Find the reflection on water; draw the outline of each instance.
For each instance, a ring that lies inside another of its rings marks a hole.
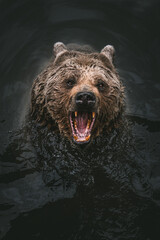
[[[61,239],[112,240],[116,239],[151,240],[160,240],[159,224],[160,220],[160,141],[159,80],[159,59],[160,54],[158,24],[159,20],[159,1],[130,1],[124,0],[116,1],[112,0],[90,1],[44,1],[17,0],[13,2],[9,0],[1,0],[0,5],[0,53],[0,67],[1,71],[0,92],[0,157],[1,161],[0,176],[0,192],[1,234],[3,239]],[[25,116],[29,108],[30,90],[34,77],[44,68],[52,54],[52,47],[55,41],[72,42],[91,45],[96,49],[100,49],[107,44],[115,45],[117,55],[115,61],[122,80],[126,88],[126,107],[128,127],[123,127],[108,136],[102,136],[96,139],[92,146],[85,150],[78,150],[70,146],[69,142],[58,135],[50,132],[46,129],[39,129],[29,122],[25,123]]]

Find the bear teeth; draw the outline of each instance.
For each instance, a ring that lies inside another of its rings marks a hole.
[[[88,113],[84,112],[79,112],[75,111],[70,114],[70,121],[72,132],[72,134],[74,141],[84,143],[89,141],[91,136],[91,132],[95,121],[95,112]]]

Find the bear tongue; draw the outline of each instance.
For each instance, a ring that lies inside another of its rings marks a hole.
[[[85,133],[87,127],[88,121],[88,113],[78,113],[76,120],[77,126],[77,128],[80,134],[81,132],[81,134]]]

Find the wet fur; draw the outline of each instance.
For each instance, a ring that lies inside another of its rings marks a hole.
[[[53,58],[48,66],[35,80],[32,87],[31,98],[31,116],[43,126],[47,125],[50,129],[59,129],[60,133],[71,140],[72,136],[71,128],[69,120],[69,112],[74,111],[75,107],[74,97],[78,91],[92,91],[96,97],[96,120],[92,134],[93,139],[103,131],[109,132],[112,128],[117,127],[120,123],[124,107],[124,94],[123,87],[116,70],[112,62],[112,52],[107,51],[106,55],[106,49],[100,53],[95,52],[91,52],[92,50],[86,47],[77,47],[77,45],[73,45],[74,49],[72,49],[72,44],[68,48],[64,45],[58,45],[58,48],[55,48]],[[97,84],[100,78],[105,84],[105,89],[101,93],[97,88]],[[67,85],[67,80],[73,78],[76,82],[74,87],[70,89]]]

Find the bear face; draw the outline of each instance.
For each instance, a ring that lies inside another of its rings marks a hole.
[[[114,52],[114,48],[108,44],[100,53],[90,53],[73,50],[68,50],[64,44],[59,42],[54,45],[54,58],[49,65],[35,80],[32,87],[31,102],[31,113],[34,118],[43,125],[48,125],[48,127],[57,127],[62,134],[77,144],[84,144],[89,142],[93,138],[99,135],[104,129],[108,132],[117,124],[120,119],[123,112],[124,104],[124,97],[123,88],[118,75],[113,65],[112,61]]]

